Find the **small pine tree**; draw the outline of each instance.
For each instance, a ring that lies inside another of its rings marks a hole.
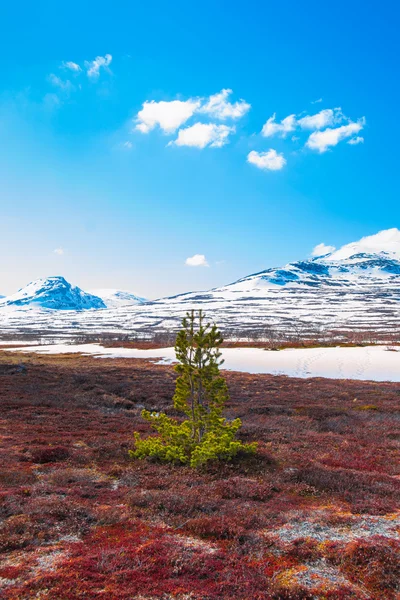
[[[223,341],[222,336],[215,325],[205,324],[203,313],[191,311],[182,321],[182,328],[176,339],[175,351],[178,362],[174,369],[178,374],[175,393],[173,399],[174,408],[184,413],[187,418],[182,423],[163,414],[143,410],[142,415],[159,435],[143,439],[135,432],[135,450],[129,452],[132,458],[142,458],[151,457],[170,462],[186,464],[196,467],[214,459],[223,459],[228,460],[240,453],[252,453],[256,451],[257,444],[244,444],[236,439],[236,434],[241,425],[240,418],[229,422],[222,416],[225,403],[229,397],[227,385],[219,370],[222,363],[220,347]]]

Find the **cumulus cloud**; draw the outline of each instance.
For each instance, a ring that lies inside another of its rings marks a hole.
[[[228,143],[229,134],[235,132],[235,127],[231,127],[224,125],[219,125],[212,123],[207,124],[199,123],[193,124],[195,125],[179,130],[177,139],[173,142],[170,142],[169,145],[185,146],[196,147],[202,149],[207,146],[214,147],[221,147]]]
[[[265,170],[278,170],[282,169],[287,162],[282,153],[278,153],[273,149],[269,149],[268,151],[264,152],[251,151],[247,157],[247,162],[253,164],[259,168]]]
[[[251,107],[252,106],[242,99],[234,103],[229,102],[228,98],[232,93],[232,89],[223,89],[218,93],[210,96],[207,102],[200,107],[199,112],[207,114],[217,119],[223,120],[230,119],[238,119],[244,116],[248,112]]]
[[[173,133],[195,114],[205,114],[217,120],[236,120],[242,117],[252,107],[246,101],[240,100],[234,103],[229,102],[229,97],[233,91],[229,89],[223,89],[219,93],[212,95],[207,98],[190,98],[185,101],[178,100],[168,101],[147,101],[143,103],[142,108],[138,113],[136,119],[136,129],[143,133],[147,133],[158,126],[167,134]]]
[[[63,248],[61,247],[54,249],[53,253],[59,255],[64,255],[65,252]]]
[[[313,115],[308,115],[299,119],[297,122],[299,126],[303,129],[312,130],[319,130],[324,128],[330,125],[341,122],[343,119],[343,115],[340,108],[336,108],[332,109],[325,109]]]
[[[180,100],[155,102],[155,101],[144,102],[142,109],[137,116],[137,120],[136,129],[143,133],[147,133],[153,129],[158,125],[165,133],[173,133],[192,116],[201,104],[199,100],[191,99],[187,101],[178,101]]]
[[[347,143],[351,145],[356,145],[362,143],[364,143],[364,138],[361,136],[357,136],[355,137],[350,139]]]
[[[280,122],[281,123],[276,122],[276,113],[274,113],[272,117],[270,117],[264,125],[261,132],[264,137],[270,137],[277,134],[281,135],[283,137],[289,133],[295,130],[296,126],[296,118],[294,114],[288,116]]]
[[[108,69],[108,68],[112,61],[112,55],[108,54],[104,56],[98,56],[92,61],[85,61],[85,66],[88,77],[94,79],[98,78],[100,73],[100,69]]]
[[[319,256],[323,256],[332,252],[336,250],[337,249],[333,246],[324,244],[325,243],[321,243],[314,247],[312,251],[311,255],[316,257]]]
[[[328,150],[328,148],[335,146],[342,140],[346,138],[351,137],[348,143],[355,145],[364,141],[360,136],[352,137],[356,134],[364,127],[365,123],[364,117],[354,122],[342,113],[341,107],[330,109],[324,109],[313,115],[297,116],[294,113],[288,116],[280,122],[276,122],[276,114],[269,118],[263,127],[261,132],[264,137],[269,137],[277,135],[285,138],[287,134],[296,130],[308,130],[312,132],[307,141],[306,146],[322,153]],[[292,141],[296,141],[298,136],[292,136]]]
[[[364,127],[365,119],[363,118],[356,122],[350,122],[349,124],[334,128],[328,128],[322,131],[314,131],[309,137],[306,143],[306,146],[321,153],[326,152],[330,147],[334,147],[341,141],[358,133]]]
[[[80,66],[76,63],[71,61],[63,61],[61,67],[65,69],[68,69],[76,73],[78,73],[82,70]]]
[[[188,257],[185,262],[186,265],[192,267],[209,267],[209,265],[204,254],[196,254],[191,257]]]
[[[325,109],[313,115],[307,115],[300,118],[297,118],[295,114],[291,114],[278,123],[276,120],[276,112],[267,121],[264,125],[261,132],[264,137],[270,137],[276,135],[284,137],[289,133],[299,128],[307,130],[317,130],[322,129],[330,125],[338,123],[342,121],[344,117],[340,108],[336,108],[332,109]]]

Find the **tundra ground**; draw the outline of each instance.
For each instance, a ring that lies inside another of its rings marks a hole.
[[[226,373],[231,398],[226,411],[228,418],[241,417],[243,441],[260,441],[258,456],[226,465],[217,464],[200,471],[174,466],[128,460],[134,430],[144,433],[150,431],[139,415],[143,407],[175,414],[171,406],[175,376],[172,368],[132,359],[99,359],[74,355],[52,356],[16,355],[0,351],[1,444],[0,449],[0,553],[0,597],[11,600],[73,600],[82,599],[133,600],[292,599],[394,599],[399,597],[400,566],[399,469],[399,384]]]

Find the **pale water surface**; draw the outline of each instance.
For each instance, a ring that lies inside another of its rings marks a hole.
[[[255,348],[226,348],[222,350],[223,357],[225,361],[224,368],[229,370],[253,373],[277,374],[303,378],[318,377],[382,381],[400,381],[400,348],[393,348],[386,346],[369,346],[365,347],[350,347],[291,349],[272,351]],[[100,358],[137,358],[152,359],[159,363],[169,363],[175,360],[174,348],[166,348],[146,350],[127,348],[106,348],[97,344],[84,344],[78,345],[54,344],[50,345],[25,347],[9,349],[10,351],[42,353],[43,354],[80,353],[96,356]]]

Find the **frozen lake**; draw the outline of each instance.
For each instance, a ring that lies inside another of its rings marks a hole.
[[[283,375],[305,378],[314,377],[322,377],[338,379],[350,379],[384,381],[400,381],[400,348],[384,346],[368,346],[366,347],[345,347],[323,348],[289,349],[277,351],[270,351],[257,348],[223,348],[222,353],[225,361],[223,368],[230,370],[258,374],[262,373],[266,374]],[[32,352],[44,354],[79,353],[95,356],[101,358],[135,358],[152,359],[159,363],[172,363],[175,358],[174,348],[167,348],[144,350],[129,348],[105,348],[98,344],[84,344],[78,345],[55,344],[51,345],[23,347],[8,349],[14,352]]]

